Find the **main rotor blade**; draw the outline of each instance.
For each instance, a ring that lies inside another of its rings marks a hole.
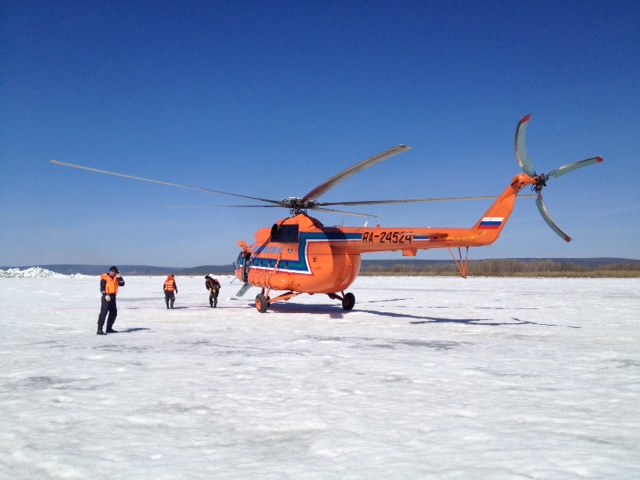
[[[329,206],[361,206],[387,204],[420,203],[437,202],[460,201],[491,200],[495,200],[499,196],[475,196],[471,197],[430,198],[418,199],[377,200],[365,201],[328,202],[318,202],[310,209],[329,211],[336,213],[344,214],[348,212],[323,208]],[[281,205],[213,205],[165,205],[165,208],[277,208]],[[517,198],[537,198],[537,195],[531,194],[522,194]],[[366,216],[366,214],[355,214],[353,215]]]
[[[549,214],[543,201],[542,195],[540,193],[536,199],[536,204],[542,216],[546,223],[550,226],[552,230],[567,242],[571,242],[571,238],[558,227]]]
[[[378,215],[366,214],[362,213],[350,212],[334,209],[325,208],[321,207],[312,207],[311,210],[330,213],[335,214],[339,214],[346,215],[363,217],[372,218],[378,218]]]
[[[280,201],[266,199],[231,193],[215,190],[192,186],[184,185],[161,181],[123,174],[74,164],[62,162],[55,160],[50,160],[51,163],[58,165],[79,169],[110,175],[158,184],[175,187],[194,190],[202,191],[210,193],[218,194],[237,197],[280,205]]]
[[[276,204],[272,205],[165,205],[164,208],[284,208],[280,205],[274,205]]]
[[[190,205],[166,205],[165,208],[275,208],[282,207],[279,205]],[[339,210],[320,207],[312,207],[311,210],[319,211],[336,214],[357,216],[373,218],[377,218],[380,216],[370,214],[350,212]]]
[[[337,185],[358,173],[366,169],[376,165],[398,154],[411,149],[411,147],[404,145],[400,145],[374,156],[359,163],[341,172],[315,188],[301,199],[303,203],[311,200],[315,200]]]
[[[499,196],[473,196],[471,197],[454,197],[411,199],[383,200],[359,201],[333,202],[319,202],[315,205],[322,206],[332,206],[336,205],[349,206],[359,206],[370,205],[391,204],[439,202],[460,201],[491,200],[495,200]],[[519,198],[533,198],[537,195],[520,195]]]
[[[548,175],[557,178],[561,176],[581,168],[597,163],[603,162],[603,158],[599,156],[583,160],[567,165],[561,167],[549,173]]]
[[[526,145],[526,136],[528,127],[528,123],[532,115],[530,114],[521,119],[517,128],[515,138],[515,151],[518,162],[521,168],[525,173],[530,174],[533,172],[533,164],[529,158]]]

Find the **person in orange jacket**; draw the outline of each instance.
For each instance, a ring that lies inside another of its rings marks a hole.
[[[165,301],[167,310],[168,308],[174,309],[175,296],[178,292],[178,290],[174,275],[169,275],[164,283],[163,289],[165,294]]]
[[[100,281],[100,290],[102,295],[101,302],[101,309],[98,320],[98,326],[97,335],[105,335],[109,333],[118,333],[113,328],[117,315],[116,296],[118,292],[118,288],[125,285],[124,279],[121,276],[117,267],[112,266],[109,271],[101,276]],[[105,321],[108,312],[107,327],[106,332],[102,331]]]

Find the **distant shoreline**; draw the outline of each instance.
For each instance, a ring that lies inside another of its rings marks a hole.
[[[517,259],[468,260],[468,277],[536,277],[557,278],[561,277],[582,278],[640,278],[640,260],[616,258],[556,258],[552,259],[527,258]],[[459,270],[452,260],[400,259],[371,260],[363,259],[359,276],[460,276]],[[183,276],[214,275],[234,275],[233,264],[225,265],[206,265],[188,268],[172,267],[160,267],[140,265],[117,265],[124,276],[160,276],[170,274]],[[42,268],[62,275],[99,275],[108,270],[109,265],[43,265],[0,267],[0,270]]]
[[[640,278],[640,262],[632,261],[618,261],[610,263],[599,261],[590,263],[590,259],[581,259],[557,261],[551,260],[538,260],[499,259],[495,260],[487,260],[469,261],[467,273],[469,277],[512,277],[579,278]],[[413,265],[409,264],[390,266],[392,265],[374,265],[359,274],[363,275],[381,275],[424,276],[456,276],[461,274],[453,262],[436,265]]]
[[[617,271],[603,271],[599,272],[549,272],[527,273],[511,273],[477,274],[469,273],[467,277],[476,278],[486,277],[491,278],[499,277],[502,278],[640,278],[640,271],[631,272]],[[359,276],[383,276],[420,277],[453,277],[460,276],[460,272],[434,273],[430,273],[426,272],[422,273],[372,272],[360,272]]]

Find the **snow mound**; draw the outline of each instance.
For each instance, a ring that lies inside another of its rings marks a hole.
[[[0,278],[58,278],[67,277],[67,275],[60,274],[40,267],[34,267],[23,270],[18,269],[20,268],[11,268],[7,270],[0,270]]]

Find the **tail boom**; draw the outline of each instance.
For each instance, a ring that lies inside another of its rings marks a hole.
[[[379,226],[374,228],[340,228],[346,235],[338,241],[331,242],[333,248],[352,254],[359,254],[389,251],[402,251],[404,256],[415,256],[417,251],[437,248],[468,247],[485,246],[495,242],[499,237],[513,210],[518,193],[526,186],[535,184],[535,179],[525,174],[519,174],[472,228],[383,228]]]

